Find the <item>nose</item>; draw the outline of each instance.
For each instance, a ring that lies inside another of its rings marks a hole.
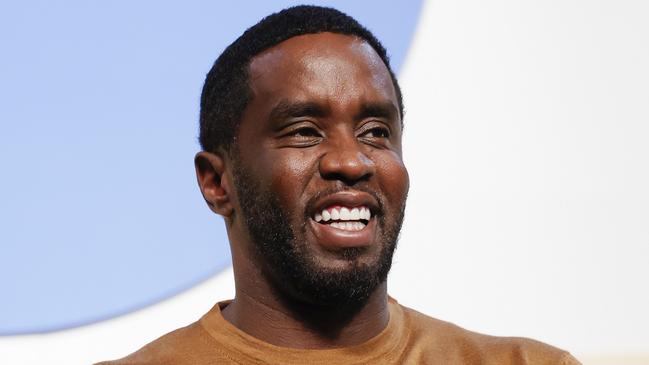
[[[344,182],[348,185],[353,185],[358,182],[369,179],[375,173],[375,163],[362,150],[362,146],[354,139],[343,143],[339,143],[331,147],[321,158],[319,164],[320,175],[325,179],[332,180],[340,180]]]

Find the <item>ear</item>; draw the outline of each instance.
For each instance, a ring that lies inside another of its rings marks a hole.
[[[233,212],[231,182],[227,169],[226,161],[222,155],[201,151],[195,155],[195,166],[198,183],[204,199],[211,210],[216,213],[226,218],[230,217]]]

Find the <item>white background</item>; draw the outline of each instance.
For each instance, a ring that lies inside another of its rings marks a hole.
[[[403,304],[482,333],[532,337],[569,350],[587,364],[649,364],[649,189],[649,70],[649,1],[491,1],[443,0],[427,2],[408,58],[400,78],[406,101],[405,159],[411,174],[411,188],[407,216],[389,285],[391,294]],[[130,315],[89,326],[51,334],[0,338],[1,364],[81,364],[123,356],[171,329],[192,322],[219,300],[231,297],[234,290],[230,270],[179,296]]]
[[[535,337],[584,356],[604,354],[649,354],[649,2],[638,1],[430,1],[401,77],[407,103],[405,156],[412,182],[406,223],[389,289],[401,302],[479,332]]]

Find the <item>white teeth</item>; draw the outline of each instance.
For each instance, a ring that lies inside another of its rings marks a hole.
[[[346,222],[331,222],[330,226],[341,230],[352,231],[358,231],[362,230],[365,226],[365,224],[360,222],[352,222],[348,221]]]
[[[338,208],[325,209],[318,213],[315,214],[314,219],[317,222],[327,222],[331,220],[350,221],[354,221],[365,220],[369,221],[371,218],[371,214],[370,210],[366,207],[356,207],[352,208],[344,207],[340,207]]]

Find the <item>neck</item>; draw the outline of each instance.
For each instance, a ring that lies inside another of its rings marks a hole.
[[[236,298],[222,312],[224,318],[236,327],[254,337],[277,346],[307,349],[324,349],[354,346],[362,343],[377,335],[388,325],[389,317],[386,283],[381,284],[370,296],[367,301],[352,308],[328,307],[309,305],[281,294],[260,276],[251,281],[250,270],[244,275],[236,275],[239,271],[235,266]]]

